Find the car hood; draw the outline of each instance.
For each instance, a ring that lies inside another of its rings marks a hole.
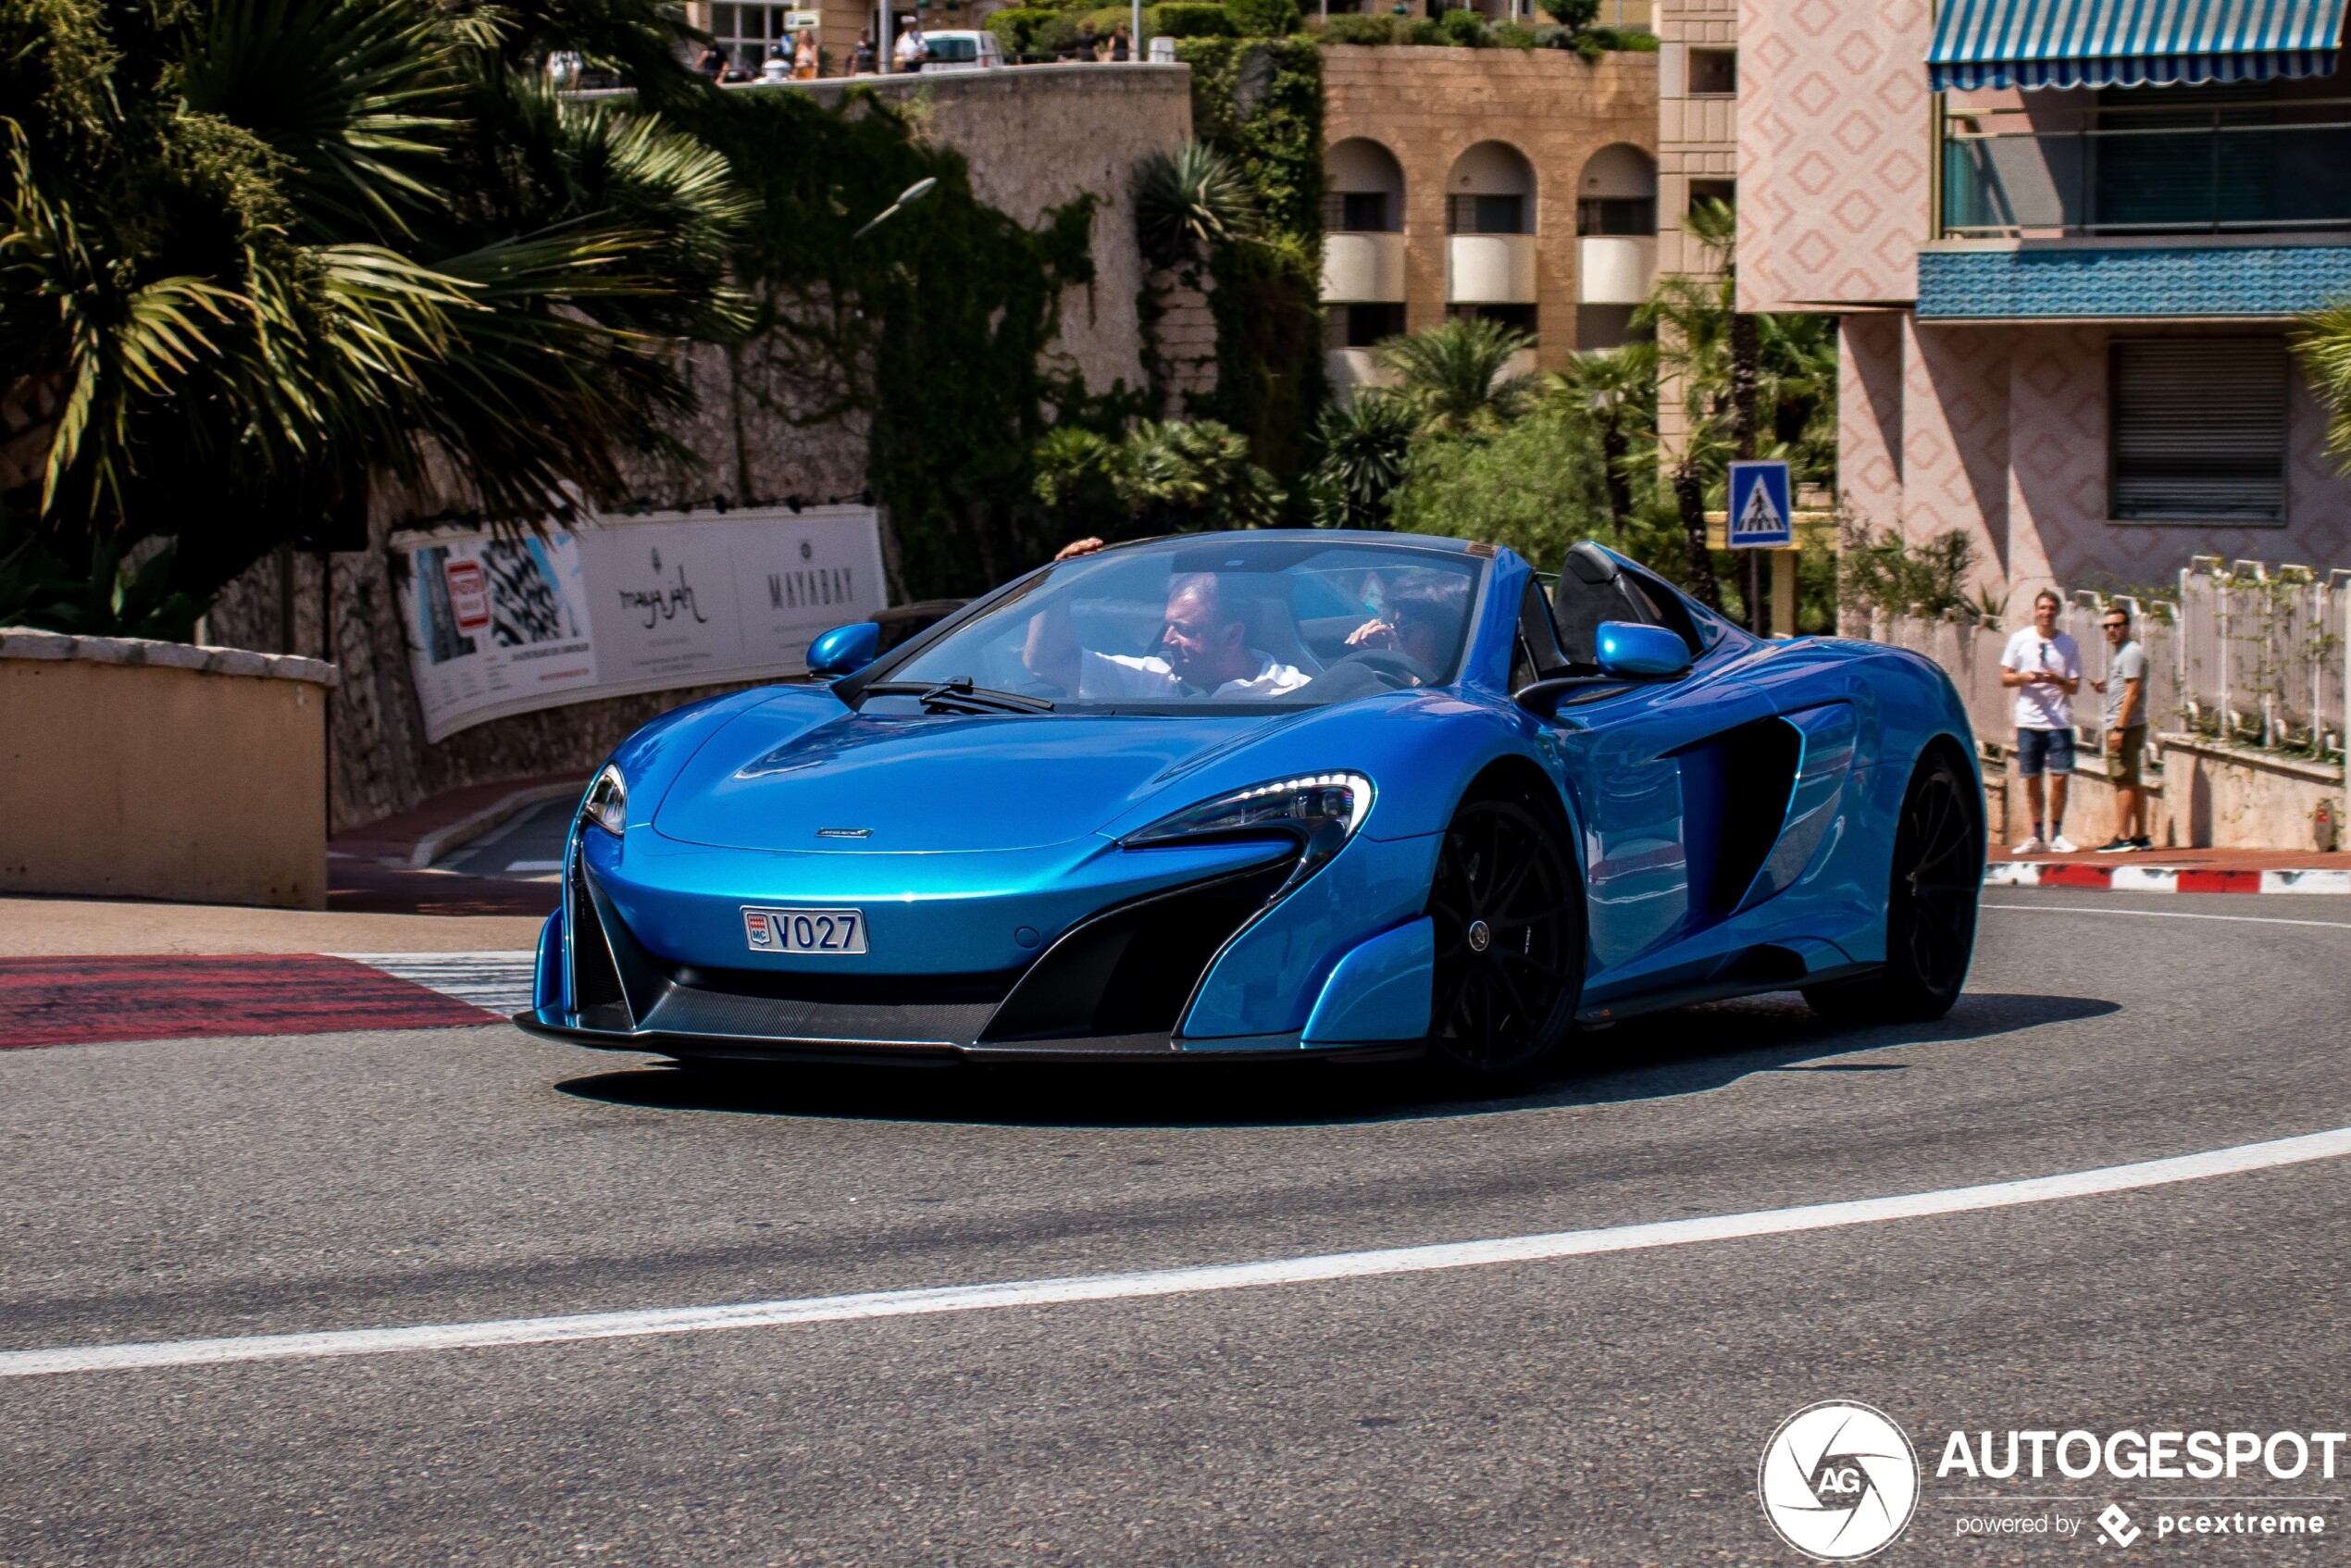
[[[715,734],[685,766],[660,803],[652,826],[665,838],[708,846],[765,851],[864,852],[938,852],[1030,849],[1084,838],[1214,759],[1295,722],[1300,714],[1186,717],[867,715],[845,710],[813,715],[799,704],[776,704],[744,714]],[[1171,791],[1170,811],[1192,803],[1179,788]]]

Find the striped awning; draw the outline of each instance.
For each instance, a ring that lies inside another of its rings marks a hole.
[[[2346,0],[1941,0],[1928,61],[1931,89],[2101,87],[2182,84],[2332,75]]]

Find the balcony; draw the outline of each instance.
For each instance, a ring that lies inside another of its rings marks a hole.
[[[1941,235],[1955,239],[2047,239],[2351,232],[2351,100],[2303,100],[2196,108],[2102,108],[2081,118],[2093,122],[2066,130],[2031,124],[2022,112],[1953,113],[1942,144]]]
[[[1536,237],[1528,233],[1454,233],[1448,237],[1448,304],[1531,305],[1537,301]]]
[[[1325,304],[1381,303],[1399,302],[1405,299],[1405,238],[1400,232],[1327,232],[1324,243],[1321,297]]]
[[[1638,305],[1647,300],[1655,270],[1657,240],[1651,235],[1587,235],[1578,241],[1579,305]]]

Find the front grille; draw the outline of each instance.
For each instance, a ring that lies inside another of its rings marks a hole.
[[[659,1034],[789,1039],[827,1043],[927,1044],[969,1044],[995,1009],[992,1002],[900,1005],[821,1002],[739,995],[674,987],[665,992],[642,1022],[643,1030]]]

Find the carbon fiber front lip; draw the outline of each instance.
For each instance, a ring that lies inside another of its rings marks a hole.
[[[1106,1036],[993,1044],[932,1039],[903,1040],[739,1034],[711,1035],[596,1027],[581,1016],[535,1009],[513,1014],[513,1023],[530,1034],[597,1049],[677,1056],[787,1062],[923,1063],[972,1062],[1251,1062],[1342,1059],[1359,1061],[1404,1059],[1422,1052],[1419,1041],[1330,1047],[1300,1046],[1296,1034],[1253,1037],[1245,1046],[1194,1041],[1190,1048],[1164,1034]]]

